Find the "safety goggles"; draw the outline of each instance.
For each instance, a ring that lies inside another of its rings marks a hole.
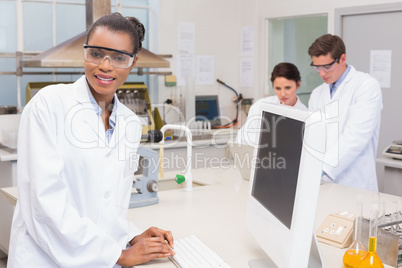
[[[325,72],[329,72],[332,71],[335,67],[334,63],[339,62],[339,58],[338,58],[336,59],[332,62],[328,64],[324,65],[314,65],[312,61],[310,65],[311,67],[312,65],[312,68],[318,72],[322,71],[321,70]]]
[[[109,59],[110,64],[115,68],[129,68],[132,64],[136,55],[131,53],[110,48],[98,46],[93,46],[85,44],[83,45],[84,51],[84,56],[85,60],[98,65],[102,63],[106,58]]]

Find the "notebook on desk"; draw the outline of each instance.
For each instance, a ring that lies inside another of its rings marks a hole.
[[[238,170],[244,180],[250,180],[251,170],[253,165],[253,161],[254,147],[246,144],[243,144],[232,141],[228,141],[229,151],[232,158],[234,162],[234,168]]]

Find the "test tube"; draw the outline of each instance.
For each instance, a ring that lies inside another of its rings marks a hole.
[[[393,226],[393,233],[398,235],[402,234],[402,229],[399,223],[396,223],[401,219],[400,214],[401,216],[400,209],[401,209],[400,204],[400,200],[393,200],[392,202],[394,210],[394,211],[392,214],[392,222],[394,223]]]
[[[379,214],[378,212],[379,219],[378,221],[379,225],[384,225],[383,230],[390,232],[394,229],[393,228],[391,225],[391,221],[392,221],[391,217],[391,213],[387,212],[387,202],[383,196],[379,193],[378,192],[378,196]]]

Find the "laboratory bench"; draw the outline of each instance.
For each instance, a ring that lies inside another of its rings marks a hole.
[[[382,192],[395,195],[402,196],[402,159],[395,159],[388,157],[383,156],[376,159],[376,163],[384,166],[384,178],[382,184]]]
[[[227,129],[219,129],[213,130],[209,133],[201,134],[192,136],[192,168],[204,168],[208,167],[211,161],[221,161],[218,159],[229,158],[228,141],[236,139],[238,129],[232,128]],[[172,140],[166,140],[163,145],[159,143],[155,143],[151,142],[141,143],[141,146],[152,149],[159,153],[162,146],[164,150],[164,164],[166,170],[180,170],[186,168],[187,150],[187,145],[186,136],[176,137]]]
[[[179,189],[158,191],[159,203],[154,205],[129,209],[129,220],[139,227],[145,230],[151,226],[156,226],[163,229],[171,230],[175,238],[180,238],[194,234],[198,237],[233,268],[247,268],[249,259],[260,259],[268,257],[246,230],[244,217],[249,186],[249,181],[243,180],[239,172],[230,164],[223,164],[219,167],[199,169],[193,169],[193,180],[201,183],[190,192]],[[320,185],[320,190],[314,229],[316,230],[328,214],[333,213],[347,211],[355,213],[356,195],[363,195],[364,199],[363,217],[369,217],[370,203],[377,201],[380,194],[383,201],[391,202],[399,197],[386,194],[382,194],[330,183]],[[322,243],[318,243],[326,268],[343,268],[342,260],[345,249],[341,249]],[[167,259],[158,259],[135,267],[158,268],[176,267]],[[0,190],[2,197],[15,205],[18,195],[15,187]],[[177,173],[171,170],[165,172],[164,179],[173,178]]]
[[[16,186],[16,182],[17,156],[16,151],[5,147],[0,147],[0,188]],[[6,257],[5,253],[8,253],[9,235],[9,231],[11,226],[11,222],[14,211],[14,208],[9,206],[8,202],[0,198],[0,210],[1,214],[0,219],[0,258]]]

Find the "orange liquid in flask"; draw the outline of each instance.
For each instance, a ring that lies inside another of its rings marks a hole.
[[[352,250],[348,250],[344,255],[343,259],[343,263],[345,268],[358,268],[360,265],[364,257],[366,256],[367,252],[363,250],[359,250],[357,251],[354,249],[350,249]]]

